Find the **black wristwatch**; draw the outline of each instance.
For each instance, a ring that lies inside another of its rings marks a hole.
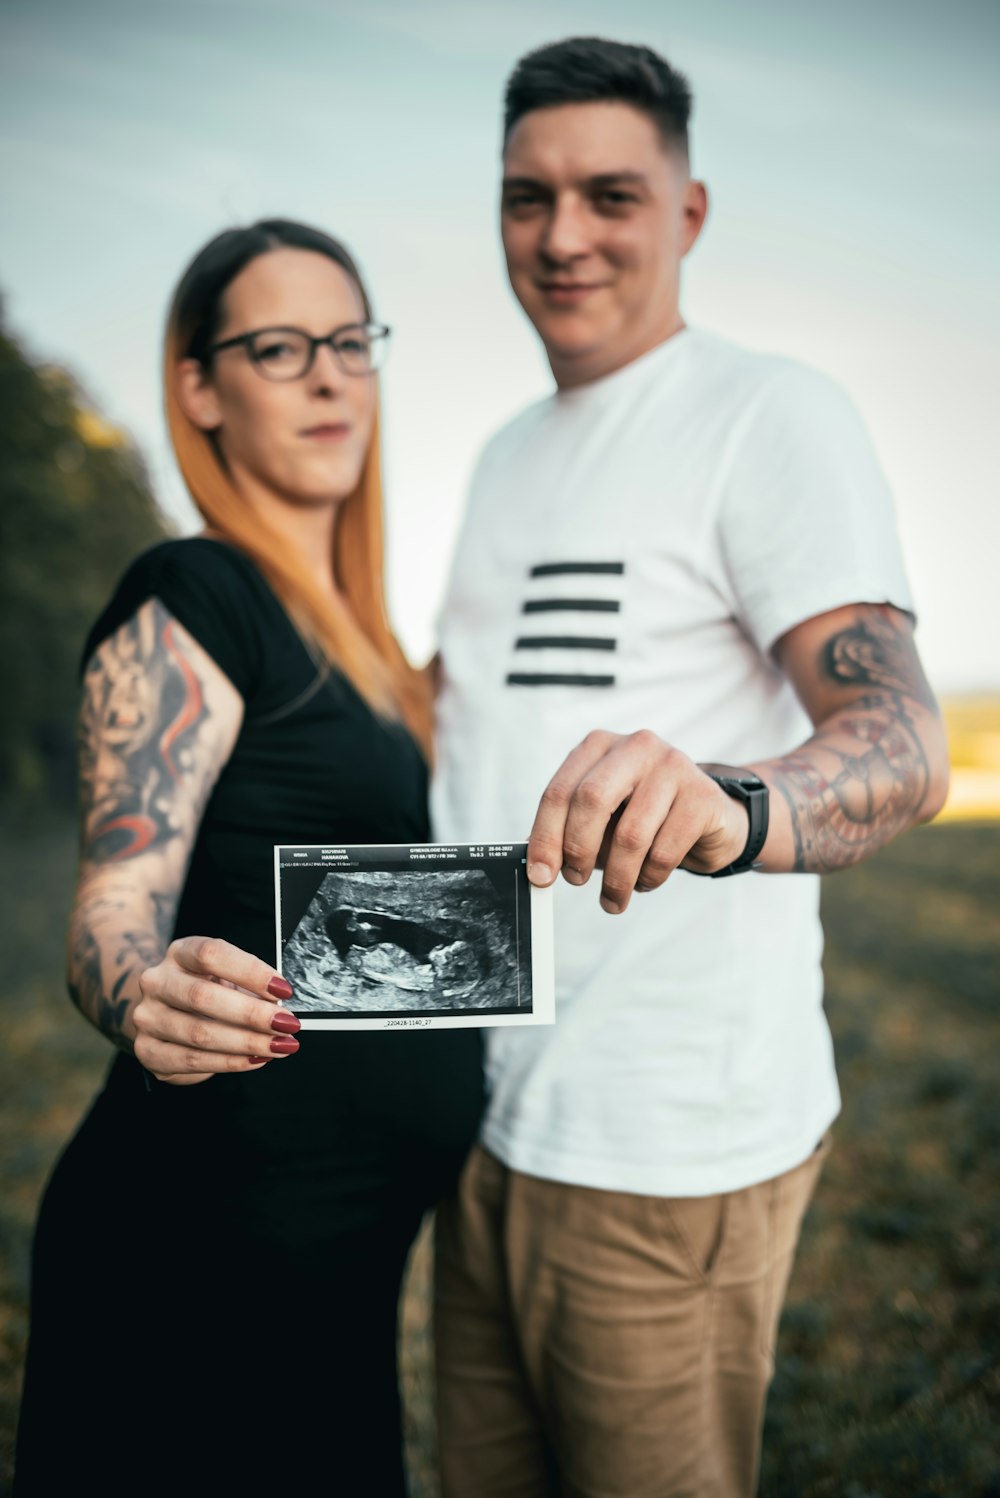
[[[767,836],[769,821],[769,788],[755,773],[749,770],[715,763],[703,763],[698,766],[731,797],[746,806],[749,818],[749,829],[746,843],[740,856],[728,866],[707,875],[712,878],[726,877],[751,870],[763,848]]]

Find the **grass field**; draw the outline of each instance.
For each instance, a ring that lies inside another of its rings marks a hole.
[[[954,822],[918,830],[861,867],[830,879],[825,886],[828,998],[845,1104],[831,1156],[806,1228],[782,1327],[778,1371],[769,1405],[761,1492],[774,1498],[1000,1498],[1000,823]],[[71,1010],[61,987],[62,936],[72,862],[72,830],[58,823],[6,842],[0,867],[5,983],[0,1009],[0,1369],[0,1492],[7,1486],[20,1364],[25,1343],[28,1255],[32,1219],[44,1175],[95,1088],[107,1058],[104,1045]],[[424,1239],[414,1256],[403,1312],[409,1450],[414,1498],[435,1498],[429,1365],[428,1246]]]

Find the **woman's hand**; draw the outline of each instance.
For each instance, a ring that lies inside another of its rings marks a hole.
[[[161,963],[145,969],[139,976],[140,998],[133,1011],[135,1031],[134,1054],[141,1064],[160,1081],[183,1085],[205,1081],[213,1075],[254,1070],[269,1060],[292,1055],[300,1048],[295,1035],[301,1027],[299,1019],[275,1002],[292,998],[292,987],[267,963],[221,939],[189,936],[171,942]]]

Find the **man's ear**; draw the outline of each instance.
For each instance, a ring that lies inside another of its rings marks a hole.
[[[681,252],[684,256],[691,250],[700,234],[707,217],[709,205],[708,192],[704,183],[690,178],[684,185],[682,205],[683,220],[681,238]]]
[[[222,418],[216,391],[204,366],[197,359],[189,358],[179,362],[175,375],[177,396],[183,411],[194,424],[206,432],[215,431],[221,424]]]

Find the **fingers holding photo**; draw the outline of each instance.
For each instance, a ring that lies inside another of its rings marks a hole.
[[[529,839],[529,876],[535,884],[551,884],[559,870],[571,885],[585,885],[596,867],[603,870],[601,906],[610,913],[624,912],[633,892],[659,888],[718,819],[721,793],[686,755],[647,729],[624,735],[595,730],[566,758],[544,792]]]
[[[292,997],[291,986],[266,963],[230,943],[211,938],[185,937],[171,943],[162,962],[144,971],[139,980],[141,998],[135,1009],[135,1055],[153,1075],[171,1080],[204,1080],[208,1076],[258,1067],[264,1061],[294,1054],[299,1048],[297,1033],[301,1026],[296,1016],[276,1004],[275,999]]]
[[[229,942],[217,937],[187,936],[172,942],[167,955],[186,972],[193,975],[226,980],[249,992],[285,1001],[292,996],[291,985],[274,970],[273,966]]]

